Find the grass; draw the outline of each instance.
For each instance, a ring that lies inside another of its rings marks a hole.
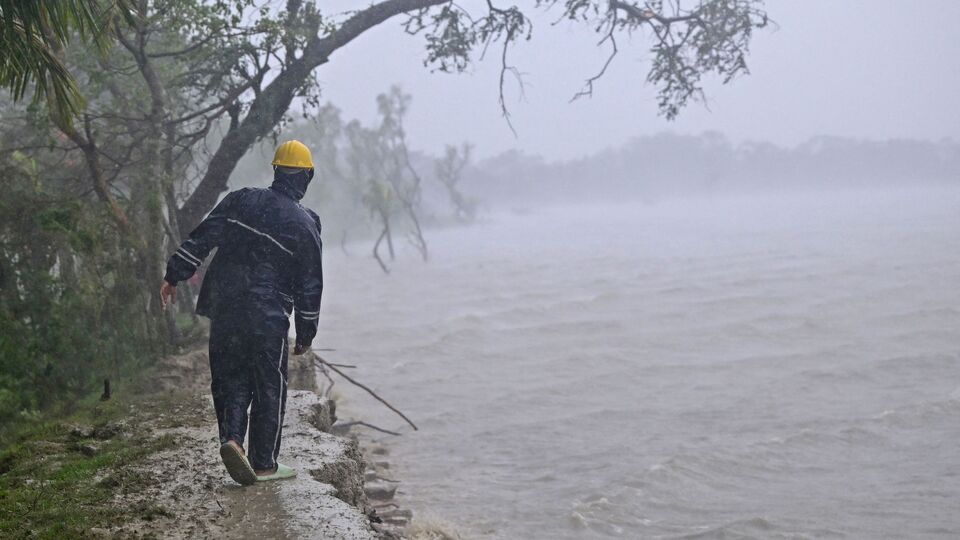
[[[115,395],[111,401],[100,402],[96,395],[73,405],[71,413],[55,418],[43,418],[19,425],[15,432],[7,436],[0,453],[0,538],[73,538],[89,536],[90,529],[123,522],[133,517],[149,519],[169,514],[161,507],[148,505],[127,506],[116,503],[118,495],[144,488],[151,480],[128,470],[128,466],[151,454],[175,446],[173,436],[124,436],[117,431],[121,421],[135,423],[138,406],[147,402],[154,408],[156,397]]]

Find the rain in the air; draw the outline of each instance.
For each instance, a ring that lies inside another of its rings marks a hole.
[[[960,537],[960,101],[960,3],[953,1],[609,0],[0,0],[0,538],[545,540],[603,539],[952,539]]]

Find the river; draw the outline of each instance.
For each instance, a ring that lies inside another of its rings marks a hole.
[[[344,386],[345,408],[381,426],[405,431],[388,442],[405,503],[419,515],[447,519],[470,538],[910,538],[960,537],[960,190],[943,189],[827,192],[666,201],[655,204],[574,205],[489,212],[474,226],[427,231],[432,260],[424,264],[411,249],[402,249],[390,275],[383,275],[364,245],[351,245],[348,257],[330,240],[325,259],[326,289],[317,346],[335,348],[328,360],[359,364],[352,372],[420,424],[416,433],[367,396]]]

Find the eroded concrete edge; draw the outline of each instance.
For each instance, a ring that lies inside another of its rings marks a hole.
[[[209,374],[205,351],[193,351],[164,360],[158,385],[194,396],[172,411],[174,427],[160,427],[171,419],[142,419],[140,429],[153,435],[169,434],[176,438],[176,448],[152,455],[129,473],[153,479],[137,489],[118,496],[117,504],[155,506],[160,510],[148,520],[140,520],[93,532],[102,536],[181,538],[316,538],[365,539],[383,537],[371,527],[363,488],[365,464],[356,440],[324,432],[335,420],[333,402],[315,395],[316,384],[310,359],[291,357],[290,382],[280,460],[298,470],[296,479],[240,487],[230,480],[219,459],[215,417],[209,395]]]

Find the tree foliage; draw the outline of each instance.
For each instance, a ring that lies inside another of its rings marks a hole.
[[[167,337],[158,334],[139,301],[143,283],[131,269],[129,254],[116,234],[104,226],[104,215],[92,211],[82,199],[68,196],[62,179],[53,177],[49,164],[39,162],[18,151],[5,155],[0,165],[0,174],[4,179],[4,197],[0,198],[0,423],[11,420],[19,411],[32,411],[71,396],[87,387],[93,377],[115,377],[150,358],[140,351],[162,350]],[[67,170],[72,165],[65,159],[59,165]]]
[[[116,10],[123,9],[121,4],[112,4],[95,0],[0,0],[0,72],[0,85],[4,85],[15,99],[21,99],[32,85],[35,99],[47,98],[53,111],[65,118],[79,110],[82,103],[82,97],[71,74],[61,59],[63,49],[75,33],[103,48],[108,41],[104,30]]]

